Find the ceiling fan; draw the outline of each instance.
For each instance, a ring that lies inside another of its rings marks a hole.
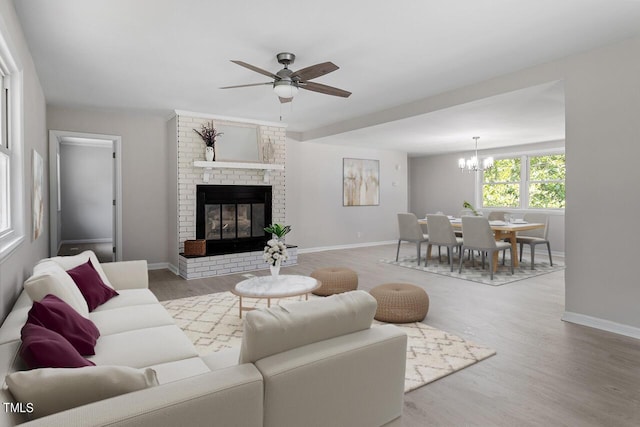
[[[274,74],[270,72],[242,61],[232,60],[231,62],[239,65],[266,76],[273,78],[272,82],[250,84],[222,87],[219,89],[224,89],[257,86],[264,85],[272,85],[275,93],[278,95],[281,103],[291,102],[294,96],[298,93],[298,89],[304,89],[320,93],[347,98],[352,94],[350,92],[327,85],[308,81],[310,80],[325,75],[340,68],[331,62],[326,62],[317,64],[301,69],[297,71],[293,71],[288,68],[295,60],[295,55],[291,53],[283,52],[276,55],[277,61],[285,67]]]

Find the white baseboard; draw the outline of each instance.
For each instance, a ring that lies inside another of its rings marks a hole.
[[[173,265],[167,262],[163,262],[159,263],[151,263],[147,264],[148,270],[153,270],[166,269],[170,270],[174,274],[178,275],[178,269]]]
[[[333,250],[337,250],[357,248],[375,246],[397,243],[397,240],[389,240],[391,241],[368,242],[364,243],[360,243],[340,245],[329,246],[308,248],[302,249],[298,249],[298,254],[318,252]]]
[[[64,240],[60,242],[60,246],[64,244],[82,244],[103,243],[110,243],[112,242],[112,238],[100,238],[96,239],[92,239],[70,240]]]
[[[561,319],[564,321],[598,329],[638,339],[640,339],[640,328],[635,327],[599,318],[577,313],[565,311]]]

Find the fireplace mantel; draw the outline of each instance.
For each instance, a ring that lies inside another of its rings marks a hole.
[[[256,163],[229,162],[219,161],[194,161],[193,163],[194,167],[204,168],[203,182],[209,182],[209,171],[216,168],[239,169],[255,169],[264,171],[264,181],[265,183],[269,181],[269,171],[274,170],[284,170],[284,164]]]

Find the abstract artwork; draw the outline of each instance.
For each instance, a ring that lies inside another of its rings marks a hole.
[[[32,191],[33,197],[33,240],[36,240],[40,235],[42,231],[44,212],[43,189],[44,182],[43,181],[43,160],[36,150],[33,150],[33,187]]]
[[[343,206],[375,206],[379,205],[379,160],[343,158]]]

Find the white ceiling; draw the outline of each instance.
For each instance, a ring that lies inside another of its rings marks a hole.
[[[293,132],[304,132],[381,111],[480,81],[637,35],[640,30],[640,0],[460,0],[453,2],[430,0],[365,1],[326,0],[320,3],[288,0],[247,0],[231,2],[192,0],[22,0],[14,2],[33,56],[48,104],[61,106],[147,110],[163,113],[178,109],[270,121],[284,120]],[[341,143],[373,145],[419,153],[451,151],[453,141],[471,141],[473,134],[481,133],[482,142],[551,140],[563,134],[563,103],[553,96],[561,92],[562,84],[535,88],[378,127],[340,134]],[[264,82],[269,79],[228,61],[241,60],[273,72],[281,68],[274,55],[285,50],[298,56],[292,70],[330,60],[342,68],[315,81],[354,92],[348,100],[302,90],[291,105],[282,106],[268,86],[221,90],[220,86]]]

